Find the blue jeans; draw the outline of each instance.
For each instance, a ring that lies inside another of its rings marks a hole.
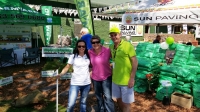
[[[97,81],[93,80],[93,82],[95,93],[98,103],[98,111],[96,112],[100,112],[100,111],[102,108],[108,112],[115,112],[114,103],[113,99],[112,98],[112,92],[111,94],[112,88],[111,90],[112,84],[112,78],[110,75],[106,80],[102,81]]]
[[[74,111],[74,106],[76,102],[77,97],[80,90],[81,99],[80,97],[80,112],[86,112],[86,102],[87,98],[90,88],[90,84],[88,85],[81,86],[77,85],[70,85],[68,103],[67,112],[74,112],[73,109]]]

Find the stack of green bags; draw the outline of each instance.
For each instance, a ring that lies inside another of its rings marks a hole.
[[[195,76],[194,83],[192,83],[193,93],[194,105],[199,108],[200,108],[200,75],[196,75],[198,76],[196,78]]]

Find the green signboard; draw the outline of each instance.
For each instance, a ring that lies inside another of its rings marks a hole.
[[[40,13],[32,9],[19,0],[0,0],[0,24],[27,24],[44,25],[44,24],[51,25],[60,25],[61,23],[61,18],[59,17],[54,17],[50,15],[48,16]]]

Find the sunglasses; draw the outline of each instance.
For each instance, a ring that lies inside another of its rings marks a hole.
[[[118,35],[116,34],[111,34],[110,37],[116,37]]]
[[[99,44],[101,42],[99,41],[95,41],[90,43],[94,44]]]
[[[82,48],[80,47],[85,48],[85,46],[84,46],[78,46],[78,48]]]

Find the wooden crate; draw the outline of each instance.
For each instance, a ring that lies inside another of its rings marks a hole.
[[[193,104],[193,96],[187,94],[177,93],[179,92],[174,92],[171,96],[171,103],[174,104],[178,105],[182,107],[190,109]]]

